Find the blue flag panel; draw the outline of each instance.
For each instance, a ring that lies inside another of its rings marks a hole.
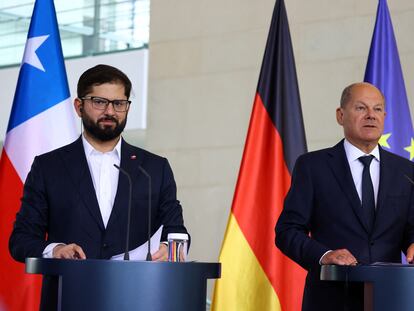
[[[20,70],[19,77],[8,127],[7,132],[36,115],[59,103],[70,96],[62,52],[59,32],[53,0],[37,0],[34,9],[30,25],[25,51]]]
[[[386,0],[379,0],[375,27],[370,49],[364,80],[373,84],[379,88],[384,94],[386,101],[386,109],[387,115],[385,119],[384,133],[380,141],[380,145],[387,150],[402,156],[411,160],[414,158],[414,142],[412,142],[413,130],[407,96],[396,42],[391,19]]]

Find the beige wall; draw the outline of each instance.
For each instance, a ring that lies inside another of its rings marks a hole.
[[[185,211],[185,221],[192,235],[191,258],[202,261],[213,261],[217,260],[230,208],[265,44],[274,2],[269,0],[151,0],[151,19],[149,75],[147,148],[168,157],[173,167],[178,185],[178,193]],[[341,136],[342,132],[335,122],[334,113],[343,87],[352,82],[362,80],[374,25],[377,4],[376,0],[285,0],[294,48],[308,144],[310,150],[333,145]],[[414,103],[412,88],[414,76],[414,2],[410,0],[395,0],[389,2],[402,63],[410,102]]]

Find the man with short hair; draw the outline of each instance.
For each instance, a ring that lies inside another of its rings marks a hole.
[[[10,252],[14,259],[23,262],[28,257],[79,259],[91,258],[108,259],[125,251],[128,208],[129,186],[127,178],[114,165],[118,165],[131,175],[132,183],[132,200],[129,250],[133,249],[147,241],[148,228],[148,200],[151,199],[152,234],[163,224],[161,240],[166,242],[168,233],[187,233],[183,221],[182,208],[176,197],[176,186],[171,168],[166,159],[128,144],[121,136],[125,126],[130,105],[131,82],[125,74],[116,68],[105,65],[98,65],[84,72],[79,79],[74,107],[84,126],[83,134],[73,143],[35,158],[25,183],[21,207],[17,215],[9,243]],[[41,310],[56,310],[57,284],[55,278],[44,278]],[[153,260],[167,260],[167,246],[161,243],[158,251],[151,255]],[[148,198],[148,179],[139,171],[141,166],[152,178],[152,197]]]
[[[351,283],[348,288],[341,282],[320,281],[320,266],[326,264],[347,265],[366,264],[376,262],[401,262],[401,250],[406,253],[408,262],[413,262],[414,250],[414,197],[413,186],[408,179],[414,180],[414,164],[408,160],[386,151],[379,146],[378,142],[383,132],[385,114],[385,102],[383,94],[374,86],[368,83],[355,83],[344,89],[339,107],[336,111],[337,122],[343,127],[345,138],[334,147],[308,153],[298,158],[293,171],[291,187],[286,197],[283,210],[276,225],[276,245],[288,256],[303,267],[308,270],[303,299],[302,310],[343,310],[345,306],[350,310],[363,310],[363,283]]]

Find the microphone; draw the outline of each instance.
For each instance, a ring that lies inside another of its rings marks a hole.
[[[145,175],[148,180],[148,249],[146,259],[146,261],[152,261],[152,258],[150,250],[151,250],[151,200],[152,190],[151,186],[152,182],[151,181],[151,177],[146,170],[141,167],[143,166],[138,166],[138,169]]]
[[[115,164],[113,165],[123,174],[127,177],[129,185],[129,193],[128,206],[127,223],[126,242],[124,257],[124,260],[129,260],[129,240],[130,232],[131,212],[132,192],[132,183],[131,179],[130,174],[123,169],[119,166]]]
[[[410,177],[405,174],[404,173],[404,177],[413,185],[414,185],[414,182]]]

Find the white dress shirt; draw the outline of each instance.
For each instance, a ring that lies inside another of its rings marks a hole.
[[[114,164],[120,166],[121,144],[121,138],[118,142],[114,149],[111,151],[103,153],[94,149],[92,145],[87,141],[82,134],[82,139],[86,158],[88,163],[89,170],[91,174],[98,202],[105,227],[106,227],[111,213],[116,194],[118,184],[119,170],[114,167]]]
[[[85,154],[95,190],[96,195],[104,225],[106,227],[111,213],[115,198],[118,184],[119,170],[114,167],[114,164],[120,166],[121,146],[121,138],[112,151],[103,153],[96,150],[85,138],[82,134],[82,140]],[[62,243],[50,243],[44,250],[42,254],[43,258],[53,258],[53,251],[54,247]]]
[[[362,156],[373,155],[374,157],[371,163],[370,168],[370,172],[371,178],[373,185],[375,201],[375,205],[377,205],[377,199],[379,186],[380,170],[380,158],[379,149],[377,145],[369,155],[365,153],[353,145],[345,139],[344,142],[344,146],[346,155],[351,171],[354,183],[359,197],[362,203],[362,180],[363,164],[357,159]]]

